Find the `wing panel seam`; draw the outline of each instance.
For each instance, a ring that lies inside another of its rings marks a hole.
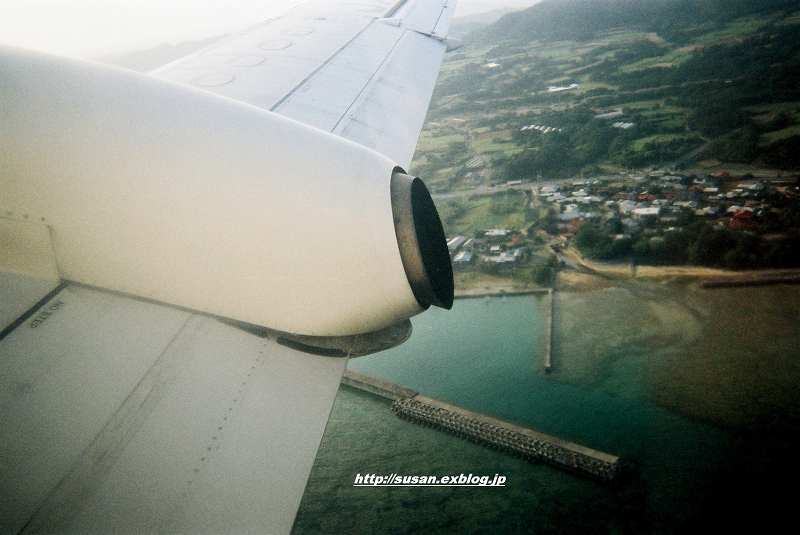
[[[367,29],[371,27],[372,23],[368,24],[358,32],[349,40],[328,57],[325,61],[318,66],[301,81],[290,90],[273,105],[269,109],[269,111],[274,112],[285,102],[290,98],[301,88],[335,59],[352,43],[362,35]]]
[[[331,130],[332,133],[338,131],[342,123],[347,117],[350,112],[362,98],[362,96],[367,90],[372,88],[375,80],[380,78],[384,71],[387,63],[393,56],[399,43],[402,41],[408,30],[405,30],[400,36],[384,58],[380,65],[371,76],[366,84],[361,89],[352,101],[334,126]]]
[[[91,493],[92,485],[105,476],[114,464],[122,451],[130,441],[163,396],[165,387],[174,380],[175,370],[182,360],[188,357],[175,347],[192,321],[200,321],[200,316],[190,315],[164,348],[159,356],[87,447],[72,467],[55,486],[19,532],[21,534],[59,531],[78,511],[80,502]]]

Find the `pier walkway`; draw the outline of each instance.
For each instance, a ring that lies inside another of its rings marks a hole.
[[[410,398],[416,396],[419,392],[398,385],[381,380],[377,378],[361,374],[350,370],[346,370],[342,378],[341,383],[379,396],[393,401],[405,398]]]
[[[545,344],[544,369],[546,373],[550,373],[552,368],[552,336],[553,322],[554,300],[554,289],[547,289],[549,300],[547,312],[545,340]]]

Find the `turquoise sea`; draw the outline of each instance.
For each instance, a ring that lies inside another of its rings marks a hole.
[[[408,342],[390,351],[349,361],[348,368],[418,390],[426,395],[621,456],[628,470],[617,486],[610,487],[505,455],[394,417],[389,402],[344,386],[340,390],[294,528],[296,533],[700,533],[748,518],[768,523],[790,514],[789,497],[777,486],[796,483],[800,429],[800,288],[789,286],[708,291],[689,285],[638,282],[591,292],[556,292],[554,306],[553,373],[543,373],[543,339],[548,300],[545,296],[494,297],[457,300],[452,311],[432,309],[412,320],[415,332]],[[355,475],[368,473],[414,475],[505,475],[505,488],[352,487]]]

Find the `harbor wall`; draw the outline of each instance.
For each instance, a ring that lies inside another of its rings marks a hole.
[[[554,298],[554,293],[553,289],[548,289],[548,293],[549,299],[546,323],[544,357],[544,369],[546,373],[550,373],[552,368],[552,338],[553,320]]]
[[[549,292],[549,289],[535,289],[531,290],[511,291],[500,290],[498,291],[490,291],[475,293],[457,293],[454,295],[454,299],[485,298],[483,297],[501,297],[505,296],[507,297],[529,295],[545,294]]]
[[[350,370],[346,370],[342,378],[341,383],[382,397],[393,401],[405,398],[410,398],[415,396],[419,393],[414,390],[410,389],[369,376],[358,373]]]
[[[436,400],[424,396],[418,395],[412,398],[401,399],[394,402],[392,407],[399,417],[421,423],[466,439],[519,457],[529,461],[540,461],[561,469],[605,482],[612,482],[619,473],[619,458],[578,444],[540,433]]]
[[[557,468],[605,482],[612,482],[619,473],[619,461],[618,457],[558,438],[541,433],[424,396],[413,390],[372,377],[347,370],[342,379],[343,384],[368,392],[393,401],[392,408],[399,417],[446,432],[471,441],[530,461],[547,463]]]

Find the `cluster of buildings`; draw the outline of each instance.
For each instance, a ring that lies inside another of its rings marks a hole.
[[[612,124],[612,127],[626,130],[629,129],[634,126],[634,124],[636,123],[619,121]]]
[[[672,230],[685,210],[719,228],[754,230],[770,212],[778,211],[773,205],[774,198],[797,195],[796,179],[766,182],[757,180],[734,182],[726,172],[719,175],[695,178],[666,174],[654,174],[623,183],[597,180],[574,182],[570,185],[549,185],[534,189],[533,194],[544,202],[553,204],[557,208],[560,231],[567,237],[583,224],[596,218],[607,219],[619,218],[623,228],[622,235],[629,235],[641,230],[665,229]]]
[[[530,124],[532,125],[527,125],[520,128],[520,131],[535,130],[542,132],[542,133],[561,132],[563,129],[559,128],[543,125]]]
[[[457,236],[451,239],[447,243],[454,269],[465,269],[475,265],[479,259],[485,262],[491,262],[501,265],[512,265],[522,261],[526,251],[520,233],[506,229],[485,229],[481,238],[468,238],[464,236]]]
[[[616,239],[642,237],[655,241],[664,239],[664,233],[679,230],[685,225],[702,220],[711,228],[750,231],[763,230],[765,222],[780,220],[780,210],[794,199],[800,199],[800,183],[796,177],[785,180],[735,180],[726,173],[698,178],[664,173],[653,173],[647,176],[600,180],[584,180],[531,188],[535,202],[553,206],[550,234],[557,229],[563,239],[568,240],[582,226],[588,224],[604,229]],[[528,238],[523,231],[496,228],[484,230],[475,237],[455,236],[447,243],[454,269],[467,270],[480,265],[485,266],[493,264],[501,268],[511,268],[535,259],[537,255],[528,245]]]

